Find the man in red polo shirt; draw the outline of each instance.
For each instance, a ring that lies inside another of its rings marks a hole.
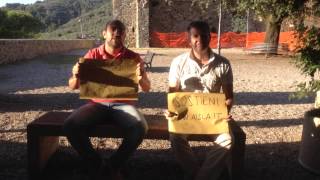
[[[90,102],[76,110],[66,119],[64,126],[64,130],[70,143],[79,154],[86,164],[90,174],[107,174],[113,179],[122,179],[121,177],[120,170],[142,141],[144,136],[147,131],[147,124],[142,114],[134,107],[135,101],[106,100],[104,99],[92,99]],[[103,36],[105,39],[105,43],[99,47],[90,50],[83,58],[90,59],[97,59],[105,61],[113,60],[132,59],[136,60],[138,64],[136,71],[140,87],[144,92],[148,92],[150,89],[150,82],[145,71],[143,62],[138,54],[128,49],[123,45],[125,38],[125,26],[120,20],[112,20],[106,24],[105,28],[103,31]],[[89,130],[99,124],[105,124],[103,123],[113,124],[123,129],[125,133],[125,136],[118,150],[107,160],[103,160],[100,155],[96,152],[91,143],[87,133]],[[80,81],[78,77],[79,73],[79,64],[77,63],[72,70],[72,76],[69,80],[69,87],[72,89],[78,89]]]

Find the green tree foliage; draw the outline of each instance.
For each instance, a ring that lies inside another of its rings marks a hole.
[[[205,10],[213,3],[218,4],[215,2],[221,1],[224,7],[223,10],[226,11],[236,12],[240,16],[244,14],[248,10],[253,13],[257,16],[261,17],[265,22],[266,26],[266,32],[265,43],[268,43],[278,48],[279,34],[280,36],[281,25],[284,19],[289,17],[293,17],[297,20],[297,17],[302,18],[305,11],[305,4],[311,0],[191,0],[193,4],[199,4]],[[175,0],[164,0],[170,5]],[[238,21],[236,18],[234,21]],[[317,1],[319,0],[312,0]]]
[[[8,10],[0,10],[0,38],[33,38],[36,33],[40,32],[41,28],[43,27],[41,22],[30,14],[23,11],[12,10],[6,11]]]
[[[299,29],[298,37],[300,41],[300,47],[298,47],[294,61],[296,65],[301,71],[304,75],[310,76],[310,80],[306,82],[300,83],[297,87],[297,91],[291,97],[298,98],[302,98],[308,96],[314,95],[318,91],[320,90],[320,82],[319,77],[315,77],[316,72],[320,73],[319,72],[320,68],[320,28],[313,27],[309,28],[303,27]]]
[[[233,32],[246,32],[247,28],[247,23],[246,25],[247,21],[245,16],[243,16],[235,15],[232,19],[232,26]]]
[[[257,15],[263,19],[266,25],[266,34],[264,42],[272,45],[278,48],[279,37],[282,23],[284,19],[289,17],[293,17],[297,20],[297,17],[303,17],[305,10],[305,5],[309,0],[226,0],[226,4],[231,7],[240,12],[243,12],[249,10]]]

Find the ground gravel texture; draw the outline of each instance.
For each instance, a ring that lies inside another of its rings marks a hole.
[[[289,57],[283,56],[277,56],[266,58],[262,55],[247,55],[243,53],[229,51],[224,55],[229,59],[233,67],[235,96],[236,102],[232,112],[234,118],[247,134],[244,179],[253,180],[257,179],[312,180],[320,179],[320,177],[312,174],[301,167],[297,160],[301,136],[303,113],[313,107],[313,98],[298,100],[289,100],[289,96],[295,89],[296,84],[306,79],[293,65]],[[66,85],[73,64],[85,51],[81,50],[59,55],[51,55],[20,63],[0,66],[0,180],[19,179],[27,179],[27,168],[26,125],[34,119],[49,111],[71,111],[86,102],[78,100],[78,92],[69,90]],[[139,149],[130,160],[124,172],[127,179],[179,180],[183,177],[170,149],[170,142],[162,140],[144,140]],[[140,93],[139,109],[150,118],[155,115],[161,116],[166,107],[166,100],[167,80],[170,63],[173,58],[188,49],[152,49],[156,54],[149,76],[152,82],[152,89],[150,93]],[[61,147],[50,161],[46,171],[46,179],[83,179],[83,172],[80,161],[76,153],[70,148],[66,139],[62,137],[60,141]],[[95,147],[106,157],[113,153],[121,141],[120,139],[104,139],[92,138]],[[205,142],[191,142],[193,147],[200,160],[204,157],[206,148],[209,144]],[[138,50],[141,54],[146,54],[146,49]]]

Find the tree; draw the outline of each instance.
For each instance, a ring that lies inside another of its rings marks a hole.
[[[240,12],[246,11],[249,9],[264,20],[266,24],[266,34],[264,42],[269,44],[274,47],[278,48],[279,37],[280,35],[281,25],[284,19],[290,17],[302,17],[306,9],[305,4],[310,0],[227,0],[227,3],[229,6],[236,7],[235,9]]]
[[[279,35],[280,35],[281,25],[284,19],[290,17],[302,17],[301,14],[304,14],[305,8],[305,4],[311,0],[221,0],[223,4],[223,11],[228,11],[233,13],[237,13],[239,15],[243,15],[248,9],[251,12],[255,13],[256,16],[261,17],[265,21],[266,25],[266,34],[264,42],[269,44],[275,47],[278,47]],[[211,4],[217,4],[217,0],[191,0],[193,5],[198,4],[201,8],[202,6],[204,11],[207,11]],[[175,0],[165,0],[170,5]]]
[[[300,45],[297,49],[296,54],[294,58],[296,66],[300,69],[302,73],[310,77],[310,79],[306,82],[301,83],[297,85],[297,91],[291,95],[291,97],[300,99],[306,97],[314,95],[318,91],[320,90],[320,83],[319,76],[315,76],[317,71],[319,74],[320,66],[320,28],[312,27],[302,27],[298,32],[298,37],[300,41]]]
[[[38,19],[34,18],[31,14],[21,11],[12,11],[14,10],[8,11],[0,10],[0,38],[31,38],[43,28],[42,24]]]

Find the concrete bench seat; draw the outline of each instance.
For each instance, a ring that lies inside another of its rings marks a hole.
[[[59,136],[66,136],[62,129],[64,121],[70,114],[70,112],[48,112],[27,125],[28,165],[29,180],[41,179],[41,173],[47,162],[51,156],[57,149],[59,145]],[[231,130],[235,137],[235,142],[232,151],[232,173],[231,175],[232,179],[241,179],[243,169],[246,135],[238,125],[233,120],[230,124]],[[168,139],[169,137],[168,129],[166,120],[162,118],[158,119],[154,118],[147,119],[149,130],[145,137],[147,139]],[[112,125],[100,125],[88,132],[91,137],[104,137],[119,138],[123,137],[123,132],[118,128]],[[198,141],[210,141],[210,138],[204,135],[192,135],[189,140]]]

